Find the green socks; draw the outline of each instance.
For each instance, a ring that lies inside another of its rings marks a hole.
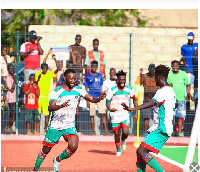
[[[67,147],[57,158],[56,156],[56,161],[59,162],[62,160],[69,158],[72,154],[73,156],[73,154]]]
[[[38,153],[38,156],[36,160],[36,162],[34,168],[35,170],[39,170],[40,167],[46,156],[47,155],[43,153],[42,150]]]
[[[144,160],[138,155],[137,156],[137,160],[136,164],[137,170],[139,172],[146,172],[146,164]]]
[[[157,172],[163,172],[164,170],[163,169],[152,155],[148,153],[146,153],[142,158],[145,162],[147,164]]]

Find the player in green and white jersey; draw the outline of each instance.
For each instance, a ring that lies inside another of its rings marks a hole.
[[[134,106],[137,107],[137,100],[135,96],[135,94],[132,87],[126,84],[126,73],[121,70],[115,75],[117,75],[117,79],[116,83],[118,83],[108,91],[106,99],[106,105],[108,110],[110,111],[110,115],[112,124],[112,131],[114,132],[115,142],[116,147],[117,151],[116,156],[120,156],[122,155],[121,146],[121,142],[122,140],[122,149],[126,151],[126,144],[125,139],[127,139],[130,126],[130,117],[131,115],[129,111],[123,109],[123,107],[120,103],[125,102],[127,104],[129,104],[130,99],[133,99]],[[132,118],[137,121],[137,112],[136,115]],[[120,141],[120,137],[121,131],[122,129],[122,135]]]
[[[145,103],[135,108],[131,108],[126,105],[126,103],[122,103],[122,104],[126,110],[130,111],[134,111],[144,109],[155,106],[159,107],[158,112],[158,126],[153,129],[146,134],[142,142],[136,152],[137,154],[137,160],[136,164],[137,168],[137,171],[142,172],[144,172],[146,168],[146,164],[148,165],[156,171],[162,172],[164,171],[163,169],[149,152],[151,152],[158,153],[171,135],[173,131],[173,115],[175,110],[176,98],[175,93],[172,87],[168,85],[167,80],[168,75],[170,68],[169,68],[164,65],[160,65],[155,68],[155,77],[156,85],[160,87],[157,91],[155,95],[150,102]]]
[[[34,167],[34,171],[37,171],[44,160],[46,156],[54,145],[57,144],[62,135],[67,143],[68,141],[68,147],[58,156],[53,159],[54,167],[53,171],[59,171],[59,165],[60,161],[68,158],[75,153],[78,147],[78,142],[79,138],[75,126],[75,118],[76,110],[80,96],[84,97],[87,100],[93,103],[97,103],[105,98],[105,93],[102,93],[97,99],[91,96],[83,89],[79,87],[75,86],[77,78],[76,75],[76,71],[72,69],[67,69],[64,73],[65,84],[58,87],[53,91],[50,97],[49,108],[48,106],[49,111],[52,111],[52,115],[49,122],[48,129],[43,142],[43,147],[39,153]]]

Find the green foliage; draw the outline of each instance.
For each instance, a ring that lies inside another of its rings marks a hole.
[[[1,9],[1,15],[2,31],[5,31],[9,33],[13,32],[18,30],[24,32],[25,26],[34,25],[52,25],[57,24],[78,25],[101,26],[113,26],[122,27],[133,26],[133,22],[137,23],[137,27],[145,27],[149,20],[152,20],[147,17],[141,16],[140,12],[136,9],[72,9],[70,10],[64,9],[11,9]]]

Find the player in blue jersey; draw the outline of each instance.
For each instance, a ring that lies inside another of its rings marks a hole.
[[[158,127],[156,127],[148,132],[144,138],[142,142],[136,152],[137,154],[137,160],[136,164],[138,172],[144,172],[146,169],[146,164],[148,165],[156,171],[162,172],[164,171],[163,169],[149,152],[151,152],[158,153],[171,135],[173,131],[173,126],[172,122],[173,120],[173,116],[175,109],[176,97],[173,88],[168,85],[167,80],[168,74],[170,70],[171,69],[163,65],[160,65],[155,68],[155,77],[156,85],[160,87],[157,91],[155,95],[152,99],[152,100],[139,106],[135,108],[131,108],[129,107],[124,103],[121,104],[124,106],[124,109],[130,111],[134,111],[144,109],[155,106],[159,107],[158,114]]]
[[[57,144],[62,135],[67,143],[68,141],[68,147],[58,156],[53,159],[54,166],[53,171],[58,171],[60,162],[61,161],[68,158],[75,153],[78,147],[78,142],[79,138],[75,126],[75,118],[76,110],[80,96],[84,97],[87,100],[93,103],[97,103],[105,98],[105,93],[102,93],[99,97],[95,98],[91,96],[83,89],[77,86],[75,86],[77,78],[76,75],[76,71],[72,69],[67,69],[64,73],[65,84],[58,87],[51,93],[49,105],[48,109],[53,112],[49,122],[48,129],[43,142],[43,147],[38,154],[34,168],[34,171],[37,171],[44,160],[46,156],[54,145]]]
[[[129,104],[130,99],[133,99],[134,107],[137,107],[137,100],[135,96],[135,94],[132,87],[126,84],[126,73],[121,70],[116,74],[117,76],[117,82],[116,80],[117,85],[114,86],[108,91],[106,99],[106,104],[107,108],[110,112],[110,114],[112,125],[112,130],[114,133],[115,143],[117,151],[116,156],[120,156],[122,155],[121,146],[121,142],[122,140],[122,150],[126,150],[126,144],[125,139],[127,139],[130,126],[130,119],[131,113],[126,110],[124,110],[122,105],[120,104],[123,102],[127,104]],[[136,115],[133,117],[134,121],[137,120],[137,112]],[[121,131],[122,129],[122,135],[120,141],[120,137]]]

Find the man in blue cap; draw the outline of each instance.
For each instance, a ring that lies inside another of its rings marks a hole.
[[[196,58],[194,55],[195,50],[198,48],[198,43],[193,42],[195,37],[194,33],[193,32],[189,32],[187,35],[188,43],[184,44],[181,48],[181,53],[182,57],[180,61],[180,63],[183,62],[185,69],[186,74],[187,72],[188,78],[191,84],[194,84],[194,70],[193,59]],[[187,106],[187,109],[190,109],[190,103],[188,102],[186,106]],[[188,100],[192,97],[186,97],[187,101]]]
[[[185,66],[185,71],[186,73],[190,73],[193,74],[193,55],[198,46],[198,43],[194,43],[193,41],[194,41],[195,36],[193,32],[189,32],[187,35],[188,43],[184,44],[181,48],[181,53],[182,57],[180,61],[180,62],[183,61]]]

